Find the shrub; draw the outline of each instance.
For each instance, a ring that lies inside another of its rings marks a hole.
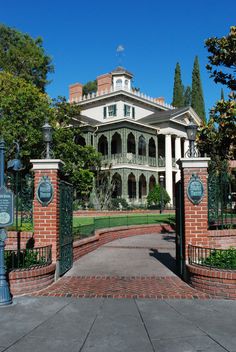
[[[129,210],[130,208],[129,204],[127,202],[124,198],[112,198],[110,202],[110,209],[113,210]]]
[[[147,203],[148,207],[155,206],[161,207],[161,200],[163,208],[169,201],[170,203],[170,198],[165,188],[164,188],[158,184],[157,184],[152,191],[150,191],[147,197]]]
[[[203,260],[203,264],[217,268],[226,269],[232,269],[230,270],[236,269],[236,250],[232,246],[230,249],[224,250],[220,250],[216,249],[211,252],[210,256]]]
[[[42,256],[38,258],[38,253],[29,249],[27,249],[19,252],[19,257],[17,256],[17,252],[15,251],[8,250],[4,252],[5,262],[6,267],[7,271],[8,271],[12,269],[18,268],[20,269],[29,268],[36,265],[42,265],[46,264],[46,258]]]

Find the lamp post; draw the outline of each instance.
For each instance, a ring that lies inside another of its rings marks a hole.
[[[6,269],[5,264],[4,253],[5,241],[7,237],[7,233],[4,227],[1,227],[0,230],[0,306],[3,306],[8,305],[12,303],[12,298],[10,292],[9,285],[6,279]],[[1,137],[0,144],[0,190],[4,189],[4,166],[5,146],[5,142]],[[6,218],[1,219],[1,222],[8,222],[8,214],[3,212],[1,213],[3,218],[4,217]]]
[[[197,152],[195,147],[195,143],[198,126],[191,120],[189,124],[186,126],[186,130],[189,141],[189,149],[186,154],[186,156],[191,157],[189,158],[197,157]]]
[[[50,145],[52,142],[52,127],[47,120],[43,126],[42,125],[43,135],[43,141],[45,142],[46,146],[46,152],[45,157],[46,159],[50,159],[51,158],[53,153],[52,152],[51,147],[50,149]]]
[[[164,179],[164,175],[160,175],[160,184],[161,188],[160,189],[160,214],[162,213],[163,207],[163,195]]]
[[[18,223],[19,217],[18,218],[19,209],[19,173],[22,169],[22,164],[20,159],[19,158],[20,148],[19,143],[14,141],[15,142],[13,142],[16,147],[15,159],[9,160],[7,164],[7,170],[13,174],[15,188],[14,186],[15,200],[15,210],[16,208],[15,215],[16,215],[15,220],[15,226],[17,234],[17,258],[18,264],[19,266],[20,260],[20,235],[19,226],[18,228],[19,222]]]

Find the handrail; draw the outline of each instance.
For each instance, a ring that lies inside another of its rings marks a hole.
[[[189,264],[207,267],[211,269],[215,268],[216,269],[221,269],[236,270],[236,249],[232,248],[226,249],[219,249],[213,248],[188,245],[188,256]]]
[[[5,259],[6,267],[8,272],[13,270],[20,269],[24,269],[35,268],[48,265],[51,264],[52,260],[52,245],[47,246],[39,247],[28,249],[21,249],[20,251],[16,250],[5,250]]]

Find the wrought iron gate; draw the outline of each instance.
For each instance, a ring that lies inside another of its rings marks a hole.
[[[236,207],[234,203],[234,194],[233,190],[236,189],[236,183],[234,178],[226,171],[222,171],[218,173],[211,171],[208,177],[208,224],[210,229],[236,228]]]
[[[184,199],[183,186],[182,181],[178,181],[176,184],[176,261],[177,269],[181,277],[182,276],[184,275],[184,247],[185,249],[184,242]]]
[[[33,231],[33,209],[34,187],[34,176],[30,173],[22,175],[20,172],[8,172],[6,175],[6,180],[5,182],[8,188],[10,188],[15,195],[15,227],[16,231]]]
[[[60,181],[60,229],[59,234],[60,232],[60,247],[59,270],[59,275],[62,275],[72,267],[73,261],[73,235],[72,231],[73,211],[73,190],[72,185],[64,181]]]

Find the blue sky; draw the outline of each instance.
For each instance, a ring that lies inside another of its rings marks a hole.
[[[193,63],[195,55],[199,56],[201,75],[205,99],[206,110],[213,106],[220,95],[221,86],[214,83],[205,68],[207,61],[207,51],[204,47],[204,40],[209,37],[216,36],[220,37],[227,34],[231,25],[235,25],[236,2],[232,0],[197,0],[169,1],[149,0],[145,1],[121,0],[116,2],[105,0],[80,0],[58,1],[42,0],[38,1],[28,0],[1,1],[0,22],[29,34],[33,37],[41,36],[47,53],[52,56],[55,67],[55,73],[49,78],[53,81],[46,89],[51,98],[60,95],[68,96],[68,85],[77,82],[84,83],[112,70],[118,65],[118,59],[116,53],[116,47],[121,43],[125,48],[122,65],[134,74],[134,85],[140,88],[142,92],[153,97],[163,96],[169,104],[172,100],[174,72],[176,61],[180,63],[184,85],[191,85],[191,78]]]

